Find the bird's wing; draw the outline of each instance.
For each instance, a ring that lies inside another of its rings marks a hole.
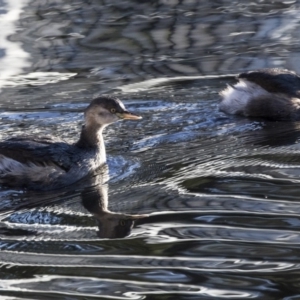
[[[285,94],[296,97],[300,97],[300,77],[295,73],[291,71],[283,69],[278,69],[275,68],[271,69],[263,69],[242,73],[238,77],[238,79],[243,79],[248,81],[253,82],[260,86],[269,92],[274,93],[280,93]]]
[[[38,165],[54,165],[64,170],[64,171],[68,171],[70,167],[70,155],[72,151],[68,144],[56,138],[52,138],[48,137],[38,138],[29,136],[27,137],[16,137],[12,138],[0,143],[0,155],[8,157],[17,161],[21,163],[29,164],[30,163]]]

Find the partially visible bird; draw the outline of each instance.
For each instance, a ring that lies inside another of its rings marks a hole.
[[[224,112],[230,114],[235,114],[250,117],[263,117],[272,120],[289,120],[293,121],[300,120],[300,78],[295,72],[283,69],[272,68],[270,69],[262,69],[254,71],[250,71],[237,76],[238,82],[234,85],[230,85],[220,93],[222,100],[219,106],[219,109]]]

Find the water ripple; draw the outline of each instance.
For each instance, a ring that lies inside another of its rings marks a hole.
[[[245,273],[259,273],[261,272],[268,273],[290,271],[298,271],[300,266],[299,263],[295,263],[279,261],[254,260],[238,259],[230,259],[203,257],[204,258],[194,257],[193,258],[181,257],[138,256],[138,255],[127,256],[117,255],[62,255],[59,257],[55,254],[32,253],[28,252],[20,253],[5,250],[0,252],[0,263],[4,265],[15,266],[47,266],[70,267],[76,268],[80,267],[97,268],[115,268],[136,269],[159,269],[162,267],[166,269],[195,270],[194,271],[220,272]]]
[[[199,284],[182,284],[141,282],[137,281],[117,280],[81,277],[79,276],[74,277],[54,276],[44,275],[46,276],[39,276],[34,279],[19,280],[15,282],[14,280],[5,280],[0,283],[0,290],[28,293],[47,293],[47,295],[56,294],[66,297],[71,296],[76,296],[87,297],[92,296],[97,298],[130,299],[144,299],[145,296],[159,294],[167,296],[168,295],[194,295],[198,297],[216,297],[224,299],[246,298],[253,298],[257,293],[251,294],[250,292],[226,289],[222,289],[205,287]]]

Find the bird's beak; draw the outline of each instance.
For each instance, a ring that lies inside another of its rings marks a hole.
[[[142,119],[142,117],[131,113],[127,111],[125,111],[121,113],[116,113],[116,114],[120,119],[129,120],[137,120]]]

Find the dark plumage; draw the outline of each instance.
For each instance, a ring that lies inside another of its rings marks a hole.
[[[220,110],[230,114],[237,114],[249,117],[262,117],[274,120],[300,120],[300,77],[295,73],[289,70],[273,68],[274,69],[263,69],[240,74],[237,78],[239,80],[237,84],[233,86],[228,86],[225,90],[221,91],[222,100],[220,104]]]
[[[68,144],[58,138],[50,137],[39,138],[31,136],[23,137],[15,137],[0,143],[0,182],[5,185],[15,187],[22,187],[30,189],[47,190],[63,187],[71,184],[92,173],[106,162],[106,155],[102,132],[107,125],[121,119],[136,120],[142,118],[127,111],[121,101],[115,98],[107,97],[100,97],[93,100],[85,110],[85,125],[83,126],[79,140],[74,144]]]

